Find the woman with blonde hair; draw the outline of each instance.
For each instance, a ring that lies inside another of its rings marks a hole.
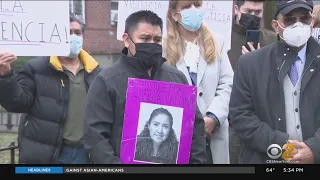
[[[228,117],[228,108],[230,95],[232,87],[233,75],[233,71],[227,55],[226,49],[224,47],[223,39],[217,36],[212,34],[203,22],[204,13],[201,0],[190,0],[186,1],[174,0],[170,0],[167,15],[167,34],[163,42],[163,55],[172,66],[176,66],[186,77],[190,85],[196,85],[198,94],[197,99],[197,104],[204,118],[205,124],[205,129],[208,139],[208,146],[209,162],[216,164],[230,164],[229,156]]]
[[[320,4],[316,5],[315,5],[313,9],[314,21],[314,26],[312,27],[316,28],[320,28]]]
[[[312,37],[317,41],[320,43],[320,4],[316,5],[315,5],[313,9],[314,23],[312,31]]]

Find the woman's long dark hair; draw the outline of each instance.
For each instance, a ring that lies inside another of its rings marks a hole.
[[[148,128],[153,118],[159,115],[164,115],[168,116],[168,118],[171,124],[169,134],[167,138],[164,142],[162,142],[158,150],[158,153],[159,157],[167,159],[173,161],[175,161],[177,156],[178,144],[179,144],[175,133],[172,127],[173,123],[173,118],[171,114],[167,109],[161,108],[156,108],[151,114],[149,119],[141,133],[140,133],[137,138],[136,153],[135,151],[136,160],[140,160],[139,156],[140,157],[144,157],[153,154],[153,142],[150,135],[149,128]]]

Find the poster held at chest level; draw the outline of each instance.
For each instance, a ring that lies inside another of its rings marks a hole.
[[[70,52],[70,47],[69,38],[70,34],[69,11],[69,1],[43,1],[9,0],[0,0],[0,52],[9,52],[13,53],[17,56],[68,56]]]
[[[196,87],[187,85],[165,82],[138,79],[129,77],[127,93],[121,145],[120,159],[123,164],[188,164],[190,155],[193,132],[196,109]]]

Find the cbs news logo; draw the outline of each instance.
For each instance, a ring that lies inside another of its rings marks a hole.
[[[277,144],[272,144],[268,147],[267,151],[267,155],[272,159],[277,159],[281,157],[284,160],[293,158],[293,156],[289,154],[293,153],[294,149],[294,148],[293,144],[286,143],[288,144],[284,144],[282,147]]]

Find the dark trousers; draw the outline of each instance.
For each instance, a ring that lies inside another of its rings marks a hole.
[[[62,147],[58,156],[56,160],[56,164],[89,164],[89,158],[88,154],[85,150],[84,148],[75,148],[66,146],[62,146]]]
[[[208,156],[207,160],[207,164],[213,164],[212,155],[210,147],[210,139],[208,138],[206,138],[206,144],[207,158]]]
[[[241,149],[241,142],[239,138],[236,134],[234,130],[230,127],[229,128],[229,150],[230,160],[230,164],[238,164],[239,160],[239,157]]]

